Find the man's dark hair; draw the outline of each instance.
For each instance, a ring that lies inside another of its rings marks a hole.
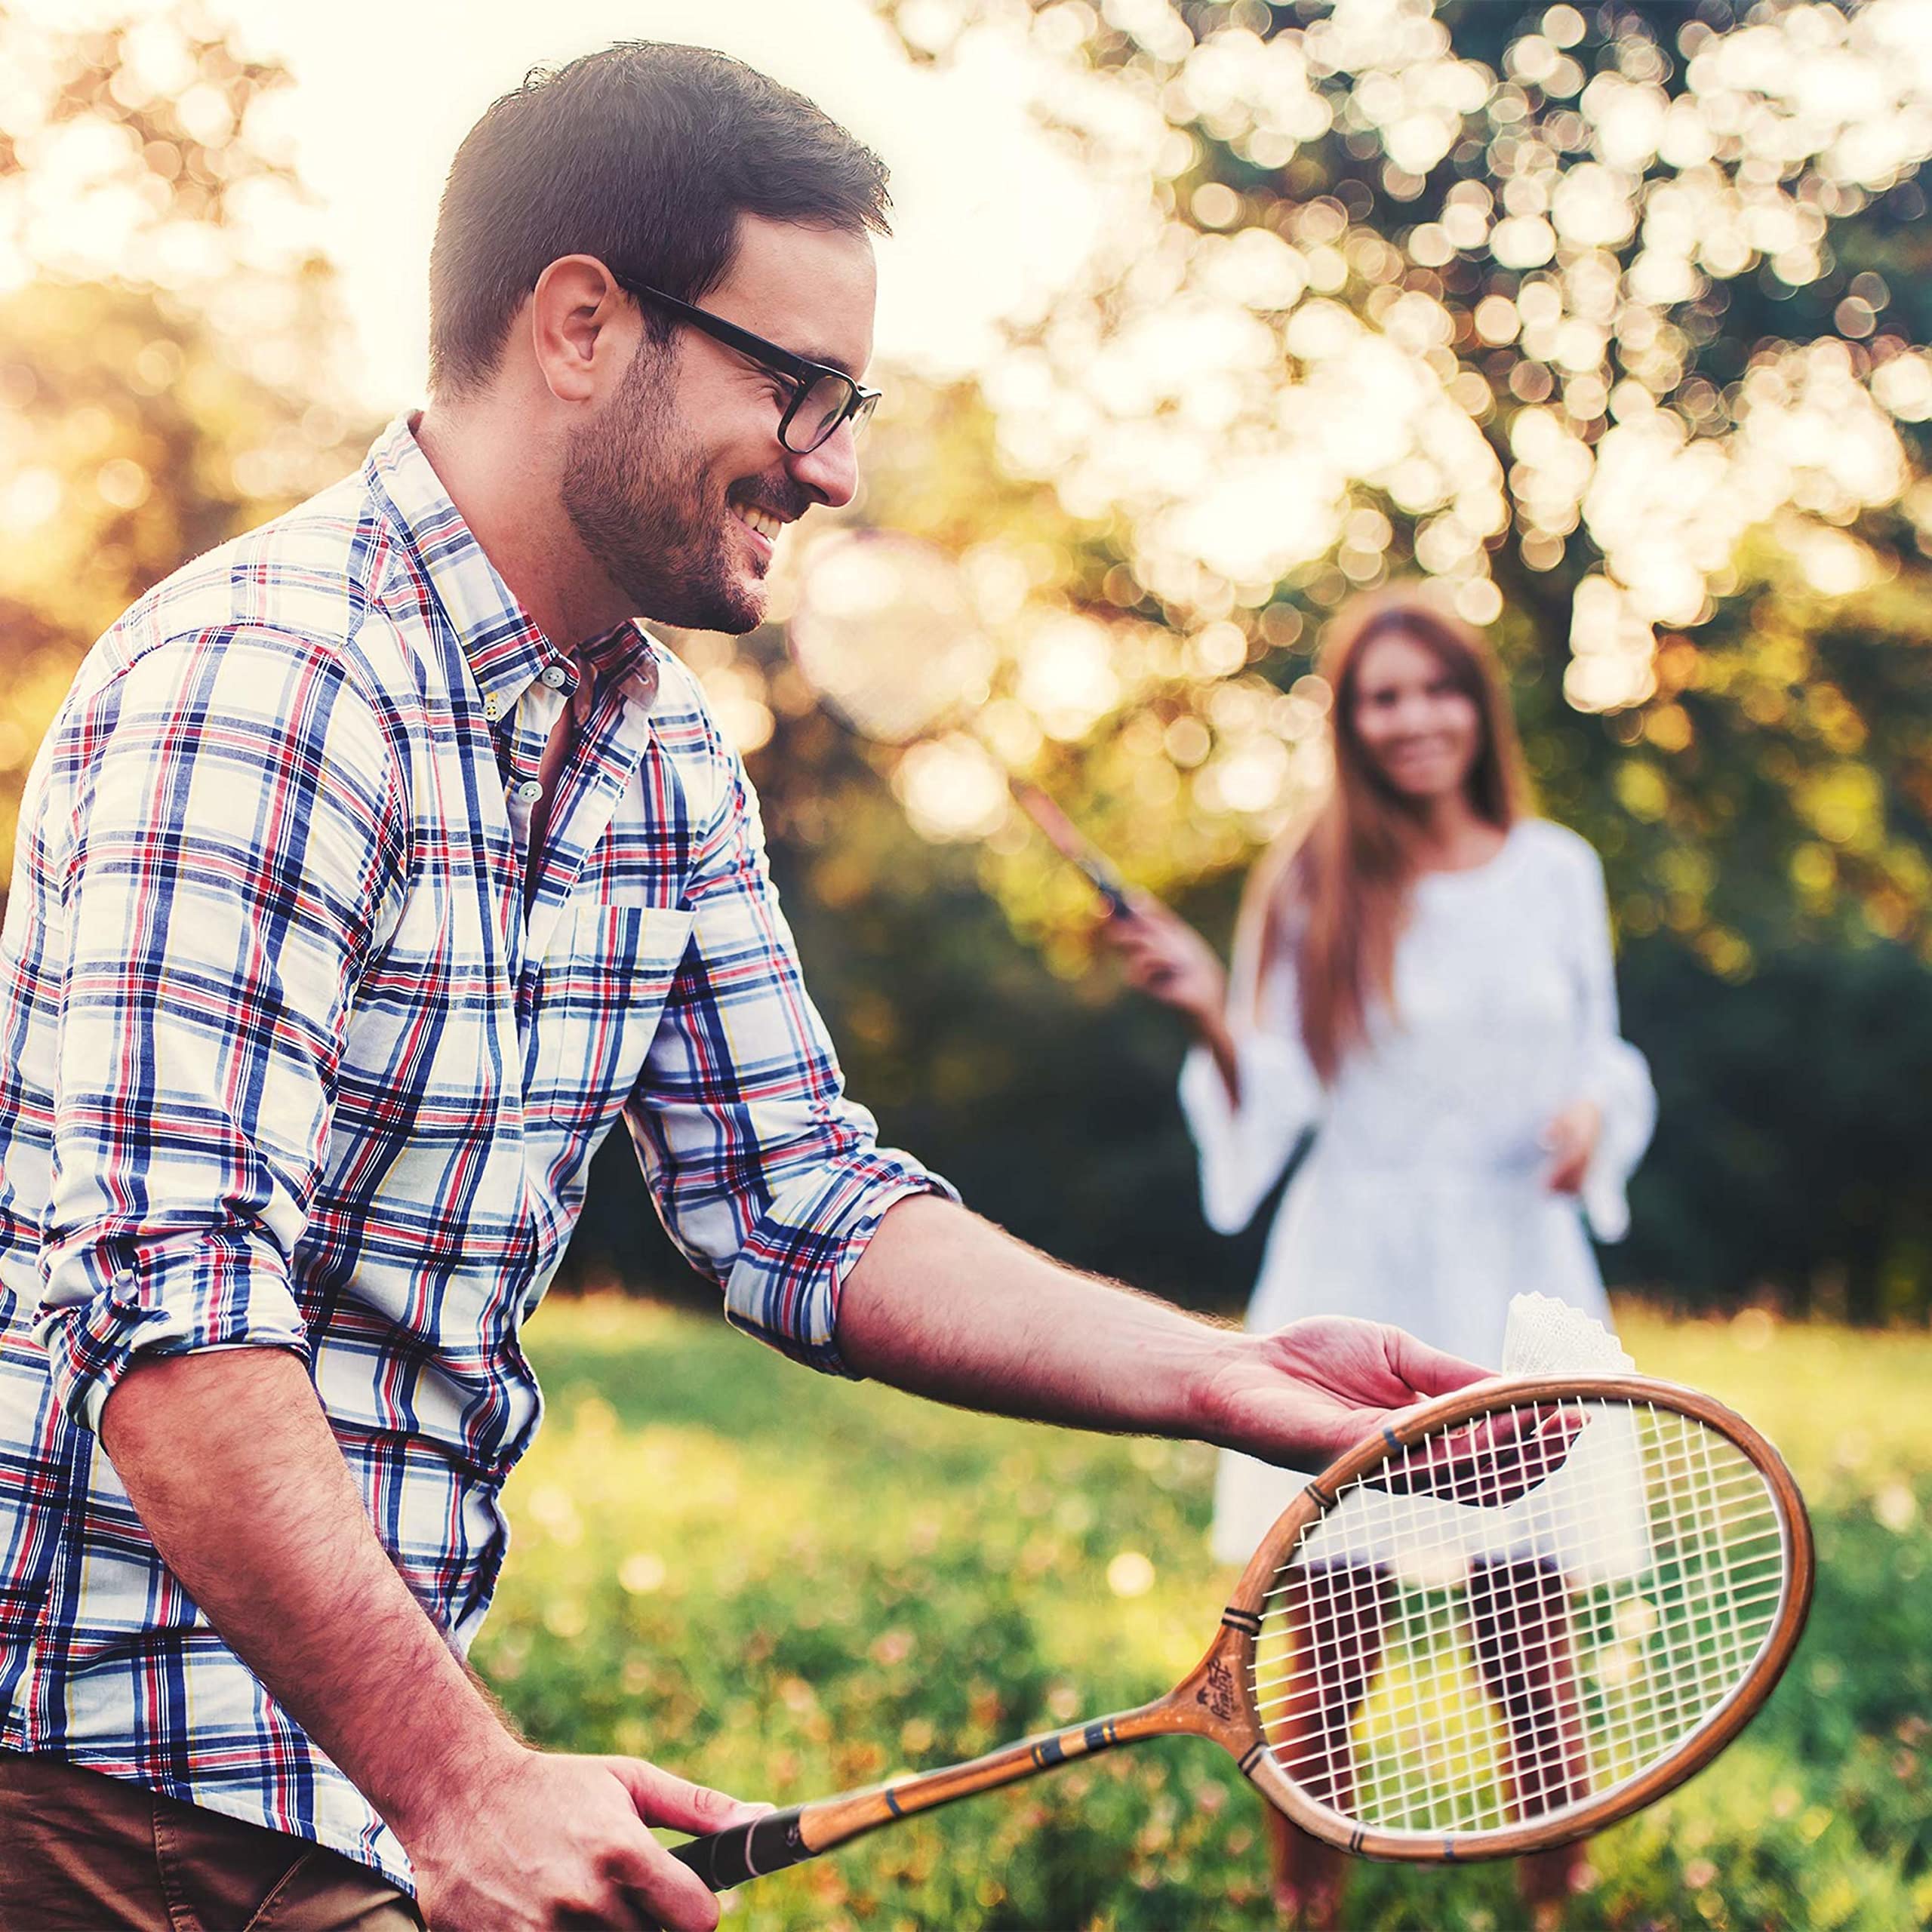
[[[554,69],[534,69],[518,89],[496,101],[467,134],[454,159],[442,198],[430,263],[430,389],[440,396],[472,390],[494,370],[512,318],[550,262],[580,252],[687,300],[697,300],[729,272],[740,214],[854,233],[888,233],[886,168],[877,156],[805,97],[724,54],[675,44],[620,43]],[[672,325],[654,313],[646,318],[652,337],[663,340]]]

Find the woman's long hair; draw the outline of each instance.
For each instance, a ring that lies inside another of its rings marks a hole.
[[[1327,625],[1316,668],[1334,694],[1331,719],[1335,770],[1333,789],[1311,821],[1285,835],[1255,868],[1243,900],[1241,950],[1251,964],[1256,998],[1283,946],[1295,958],[1301,1029],[1307,1052],[1324,1083],[1332,1084],[1346,1054],[1366,1039],[1371,1012],[1377,1004],[1393,1011],[1395,944],[1407,915],[1413,873],[1411,807],[1381,774],[1360,740],[1355,721],[1361,663],[1367,645],[1395,632],[1430,651],[1456,687],[1476,704],[1480,721],[1477,752],[1466,782],[1470,804],[1481,818],[1506,832],[1523,810],[1520,744],[1493,654],[1483,635],[1412,589],[1397,588],[1352,599]]]

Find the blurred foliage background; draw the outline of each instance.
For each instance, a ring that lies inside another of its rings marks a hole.
[[[1785,1327],[1764,1310],[1922,1324],[1932,1312],[1932,311],[1922,165],[1932,152],[1932,31],[1922,0],[1742,7],[1411,0],[873,0],[914,62],[962,61],[989,35],[1031,50],[1039,115],[1094,186],[1088,251],[971,382],[889,379],[854,521],[918,533],[958,559],[998,660],[972,731],[897,752],[860,743],[815,710],[782,647],[797,557],[759,633],[675,638],[752,766],[789,912],[856,1094],[982,1209],[1052,1251],[1207,1307],[1239,1306],[1260,1244],[1207,1234],[1172,1092],[1181,1037],[1094,961],[1091,894],[1011,809],[995,758],[1045,784],[1131,875],[1226,941],[1244,869],[1319,789],[1325,694],[1311,667],[1324,618],[1355,588],[1417,577],[1499,642],[1544,810],[1591,837],[1609,871],[1628,1032],[1650,1054],[1663,1105],[1628,1243],[1605,1256],[1638,1362],[1739,1402],[1792,1457],[1821,1535],[1818,1614],[1770,1709],[1710,1774],[1596,1843],[1591,1924],[1890,1928],[1932,1919],[1927,1805],[1925,1340]],[[799,1375],[711,1322],[596,1297],[548,1310],[532,1334],[554,1414],[511,1497],[519,1546],[478,1660],[534,1737],[577,1749],[648,1751],[688,1774],[789,1802],[1154,1695],[1195,1658],[1223,1582],[1201,1567],[1206,1452],[1030,1430]],[[236,51],[218,18],[163,8],[86,34],[29,21],[0,4],[0,852],[34,751],[91,638],[177,563],[334,480],[367,446],[335,272],[312,251],[277,106],[288,75]],[[1119,1754],[906,1829],[740,1895],[732,1921],[765,1928],[1269,1924],[1252,1795],[1211,1751]],[[570,1269],[586,1280],[714,1305],[657,1232],[622,1142],[606,1148]],[[1516,1921],[1507,1870],[1360,1875],[1357,1923],[1493,1932]],[[844,1507],[856,1470],[894,1472]]]
[[[1035,58],[1038,112],[1095,186],[1087,256],[970,383],[892,379],[852,520],[918,533],[959,559],[1000,660],[972,731],[894,753],[859,744],[813,709],[772,625],[746,638],[679,638],[760,784],[787,905],[856,1094],[982,1209],[1052,1251],[1208,1306],[1239,1303],[1257,1247],[1205,1233],[1171,1087],[1183,1042],[1094,960],[1091,896],[1009,808],[995,759],[1044,783],[1127,872],[1225,941],[1243,870],[1320,788],[1325,695],[1310,666],[1324,617],[1355,588],[1411,577],[1494,634],[1507,665],[1542,805],[1603,852],[1620,932],[1626,1029],[1652,1057],[1663,1113],[1611,1276],[1687,1309],[1760,1300],[1871,1322],[1932,1313],[1932,598],[1931,358],[1923,162],[1932,151],[1932,35],[1917,4],[1536,6],[1414,0],[875,0],[914,61],[960,60],[985,35],[1023,38]],[[330,264],[303,251],[297,180],[271,111],[288,77],[192,11],[76,35],[0,12],[0,839],[8,846],[24,771],[82,652],[130,599],[181,560],[340,474],[376,428],[350,401]],[[681,1278],[620,1146],[607,1148],[572,1267],[675,1291]]]

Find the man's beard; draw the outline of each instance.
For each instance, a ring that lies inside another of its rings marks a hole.
[[[739,634],[755,628],[764,615],[763,586],[734,570],[728,552],[729,512],[721,488],[713,497],[701,445],[677,408],[675,391],[675,356],[647,339],[639,344],[614,401],[596,422],[574,432],[566,449],[560,488],[562,504],[586,549],[634,607],[635,614],[680,627]]]

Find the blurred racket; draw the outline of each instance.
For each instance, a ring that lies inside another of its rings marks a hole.
[[[971,733],[1004,775],[1011,795],[1057,848],[1086,875],[1114,917],[1130,912],[1129,891],[1122,878],[1038,786],[1017,780],[977,723],[977,712],[989,696],[997,657],[974,608],[960,568],[931,545],[891,533],[850,530],[822,540],[812,549],[786,640],[792,661],[817,700],[856,734],[878,744],[900,747],[958,730]]]
[[[914,1814],[1143,1738],[1190,1733],[1223,1745],[1268,1799],[1305,1831],[1346,1850],[1380,1859],[1446,1863],[1519,1854],[1580,1839],[1651,1802],[1709,1763],[1765,1701],[1796,1646],[1810,1604],[1814,1549],[1802,1500],[1777,1453],[1740,1417],[1697,1392],[1631,1375],[1487,1381],[1423,1406],[1332,1463],[1282,1515],[1243,1574],[1205,1657],[1171,1694],[1138,1709],[1037,1737],[969,1761],[786,1810],[674,1850],[715,1891],[801,1861]]]

